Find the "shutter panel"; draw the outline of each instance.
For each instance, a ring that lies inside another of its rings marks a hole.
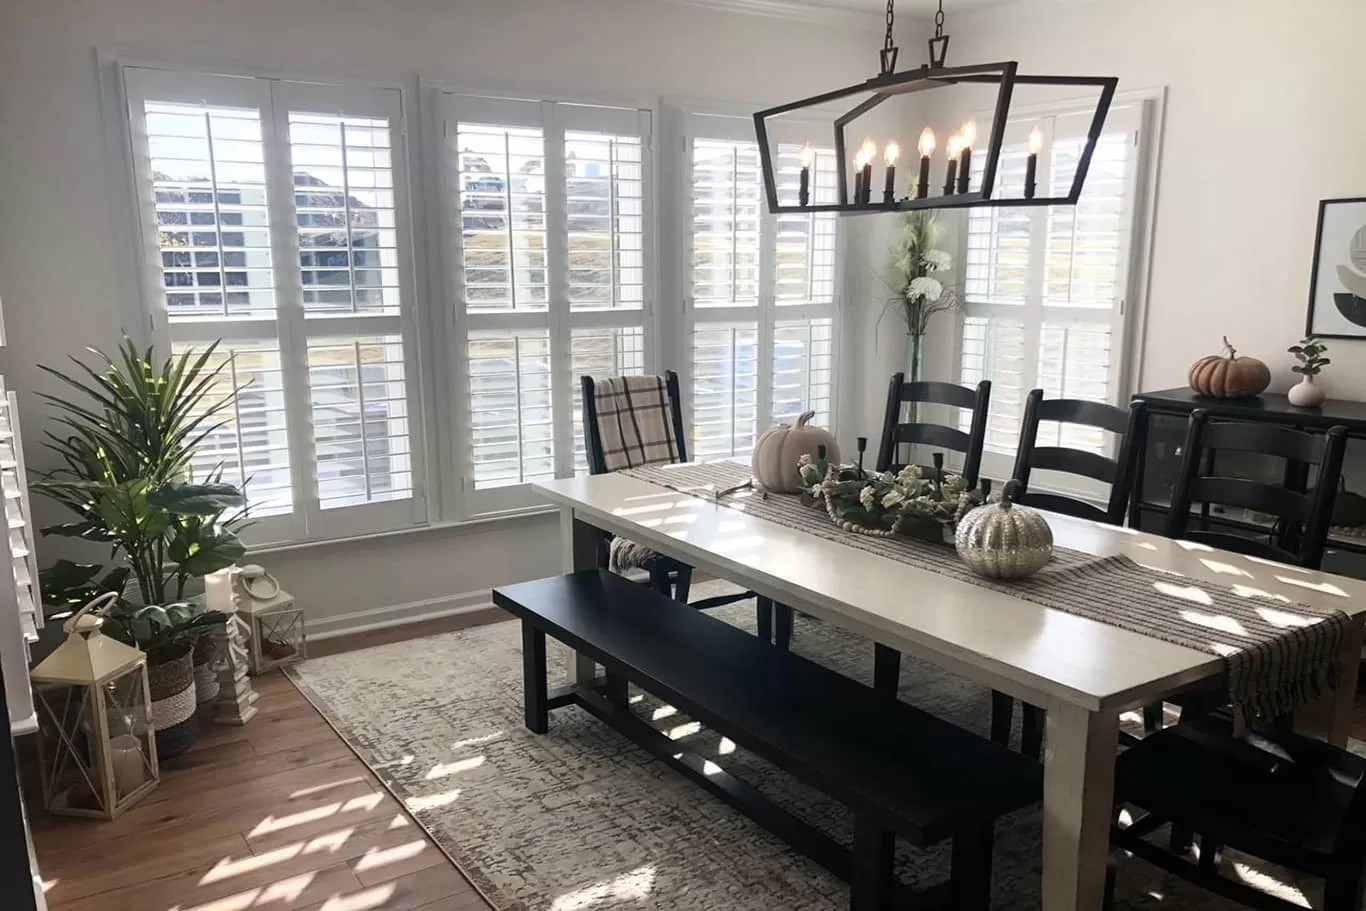
[[[693,116],[688,207],[691,214],[690,322],[693,456],[698,459],[743,456],[751,451],[758,433],[777,422],[793,423],[803,411],[817,411],[816,422],[828,427],[833,424],[837,219],[832,213],[772,215],[763,210],[759,151],[748,125],[728,118]],[[775,146],[779,200],[797,203],[802,147],[795,125]],[[838,168],[832,149],[815,148],[810,189],[814,202],[834,201]]]
[[[505,332],[471,332],[468,344],[468,377],[470,393],[471,456],[473,465],[473,480],[476,490],[524,484],[554,477],[554,464],[550,340],[547,332],[526,331],[509,334]]]
[[[1118,402],[1124,317],[1122,303],[1132,251],[1130,240],[1137,202],[1138,136],[1143,120],[1142,104],[1115,106],[1097,146],[1082,197],[1076,207],[973,210],[968,217],[964,286],[967,309],[963,330],[961,381],[993,380],[992,403],[987,443],[987,473],[1004,477],[1015,454],[1024,400],[1030,388],[1042,388],[1046,396]],[[1066,111],[1037,120],[1047,142],[1040,165],[1040,186],[1052,195],[1065,195],[1073,181],[1089,123],[1088,116]],[[1104,432],[1045,423],[1040,427],[1039,446],[1060,445],[1103,453],[1108,441]],[[1022,181],[1026,147],[1020,139],[1035,123],[1010,124],[1003,154],[1003,182]]]
[[[151,281],[156,290],[158,336],[175,354],[222,340],[212,363],[224,369],[210,401],[240,388],[235,406],[197,449],[191,468],[198,478],[222,470],[224,479],[243,487],[258,540],[329,538],[398,528],[426,521],[420,423],[410,411],[417,385],[406,364],[414,339],[411,306],[413,273],[400,96],[398,90],[124,69]]]
[[[6,392],[0,381],[0,489],[2,489],[9,551],[21,627],[25,642],[37,641],[37,631],[43,624],[36,554],[34,545],[35,537],[19,429],[17,399],[13,392]]]
[[[588,470],[583,423],[581,376],[588,375],[598,378],[627,375],[638,375],[644,373],[644,332],[642,328],[606,328],[602,329],[576,329],[572,331],[571,365],[573,404],[572,419],[574,474],[586,474]]]

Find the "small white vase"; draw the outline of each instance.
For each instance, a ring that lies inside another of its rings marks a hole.
[[[1312,376],[1306,376],[1288,391],[1288,400],[1292,405],[1302,408],[1316,408],[1322,405],[1326,398],[1326,393],[1322,388],[1314,384]]]

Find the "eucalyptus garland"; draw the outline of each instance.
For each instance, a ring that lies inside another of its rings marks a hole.
[[[929,477],[917,466],[907,466],[898,472],[868,473],[856,468],[836,466],[824,459],[803,455],[798,460],[804,495],[812,502],[824,505],[832,520],[846,531],[881,537],[912,533],[913,528],[930,523],[952,530],[965,514],[983,502],[983,496],[959,475],[945,472],[941,477]]]

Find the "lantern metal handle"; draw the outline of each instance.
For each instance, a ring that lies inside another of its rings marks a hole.
[[[118,602],[120,595],[116,592],[107,592],[94,598],[73,615],[65,621],[62,628],[64,633],[70,634],[74,632],[91,632],[97,630],[102,626],[105,614]]]

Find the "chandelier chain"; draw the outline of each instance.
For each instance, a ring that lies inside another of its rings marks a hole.
[[[945,16],[943,6],[943,0],[940,0],[937,12],[935,16],[936,34],[936,38],[943,36],[943,31],[945,20]]]
[[[894,45],[894,0],[888,0],[886,8],[886,30],[884,48],[889,51],[893,49]]]

